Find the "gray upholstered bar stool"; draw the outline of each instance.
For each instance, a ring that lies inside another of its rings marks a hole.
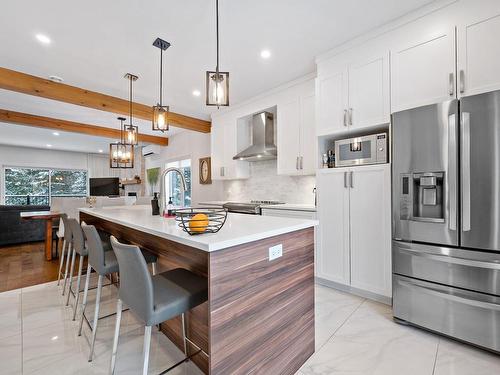
[[[106,315],[108,316],[99,317],[101,294],[104,277],[109,276],[115,273],[119,272],[119,264],[113,251],[108,251],[104,248],[102,239],[97,230],[93,225],[85,225],[83,222],[81,226],[87,244],[88,254],[87,276],[85,284],[82,306],[82,310],[78,335],[80,336],[82,331],[83,320],[86,319],[85,315],[89,286],[89,282],[92,269],[94,269],[98,275],[98,283],[95,308],[93,321],[91,327],[92,331],[92,335],[88,360],[92,361],[96,336],[98,323],[99,320],[115,314]],[[152,263],[152,269],[153,275],[156,271],[157,256],[142,249],[142,256],[146,264]]]
[[[187,354],[187,341],[198,346],[186,337],[186,331],[185,312],[207,301],[208,297],[208,282],[206,278],[197,275],[185,269],[179,268],[167,271],[151,277],[148,271],[146,263],[141,255],[140,249],[136,246],[119,243],[112,235],[110,240],[120,268],[120,281],[116,321],[110,372],[114,373],[117,351],[122,309],[123,302],[145,323],[145,332],[143,354],[143,367],[142,374],[147,375],[152,327],[177,316],[181,315],[185,358],[161,373],[163,374],[176,367],[201,351],[201,349],[189,356]]]
[[[70,295],[73,293],[75,298],[75,303],[73,309],[73,320],[75,320],[77,307],[79,300],[80,287],[83,264],[84,259],[88,254],[88,250],[86,246],[82,230],[78,221],[71,217],[68,221],[69,228],[71,229],[72,241],[72,252],[70,270],[69,277],[69,281],[68,292],[66,300],[66,306],[70,305],[69,304]],[[79,255],[79,268],[77,278],[77,283],[76,288],[74,293],[72,290],[73,275],[74,269],[75,259],[77,254]]]

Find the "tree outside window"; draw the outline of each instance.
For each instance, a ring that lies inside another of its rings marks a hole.
[[[81,197],[87,195],[87,171],[77,170],[56,170],[37,168],[28,168],[8,167],[4,169],[5,183],[5,205],[50,205],[51,197]]]

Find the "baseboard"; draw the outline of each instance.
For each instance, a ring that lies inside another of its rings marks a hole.
[[[371,292],[356,288],[346,285],[328,280],[319,277],[315,277],[315,282],[321,285],[345,292],[365,298],[391,306],[392,306],[392,298],[386,296]]]

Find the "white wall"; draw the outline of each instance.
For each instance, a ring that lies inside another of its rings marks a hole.
[[[0,203],[4,203],[4,167],[10,166],[27,167],[52,168],[88,170],[88,177],[109,177],[132,178],[136,174],[140,175],[140,159],[136,158],[137,162],[134,168],[129,170],[121,169],[109,169],[109,155],[89,154],[85,153],[31,148],[14,146],[0,145]],[[139,185],[127,186],[126,191],[135,191]]]
[[[193,206],[197,205],[199,202],[223,199],[223,187],[221,181],[214,181],[208,185],[201,185],[199,182],[199,159],[210,156],[210,134],[201,133],[192,131],[184,131],[169,138],[169,146],[160,148],[163,149],[159,155],[153,155],[146,157],[146,170],[152,168],[159,167],[163,170],[166,163],[170,161],[182,159],[191,159],[192,173],[192,202]],[[148,183],[146,186],[146,194],[150,194],[150,188]],[[155,190],[159,191],[159,183]]]

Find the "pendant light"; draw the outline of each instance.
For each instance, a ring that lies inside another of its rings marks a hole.
[[[127,73],[124,78],[128,79],[130,83],[129,96],[129,108],[130,110],[129,115],[130,119],[129,120],[129,124],[124,126],[124,136],[122,142],[125,144],[134,145],[138,145],[138,126],[134,126],[133,123],[132,109],[133,105],[133,99],[132,95],[133,91],[133,82],[137,80],[139,77],[130,73]]]
[[[216,53],[217,59],[215,71],[206,71],[206,105],[211,106],[229,106],[229,72],[223,72],[219,71],[219,9],[218,0],[216,0]]]
[[[125,143],[125,139],[126,135],[124,121],[127,120],[123,117],[116,118],[120,121],[120,141],[115,143],[110,143],[110,152],[109,156],[110,160],[110,168],[134,168],[134,145]]]
[[[160,60],[159,95],[159,101],[157,105],[153,106],[153,110],[152,129],[155,131],[159,131],[164,132],[169,130],[169,106],[164,106],[162,102],[162,95],[163,87],[162,89],[163,79],[162,69],[163,67],[163,52],[169,48],[171,44],[168,42],[158,37],[153,43],[153,47],[154,46],[160,49]]]

